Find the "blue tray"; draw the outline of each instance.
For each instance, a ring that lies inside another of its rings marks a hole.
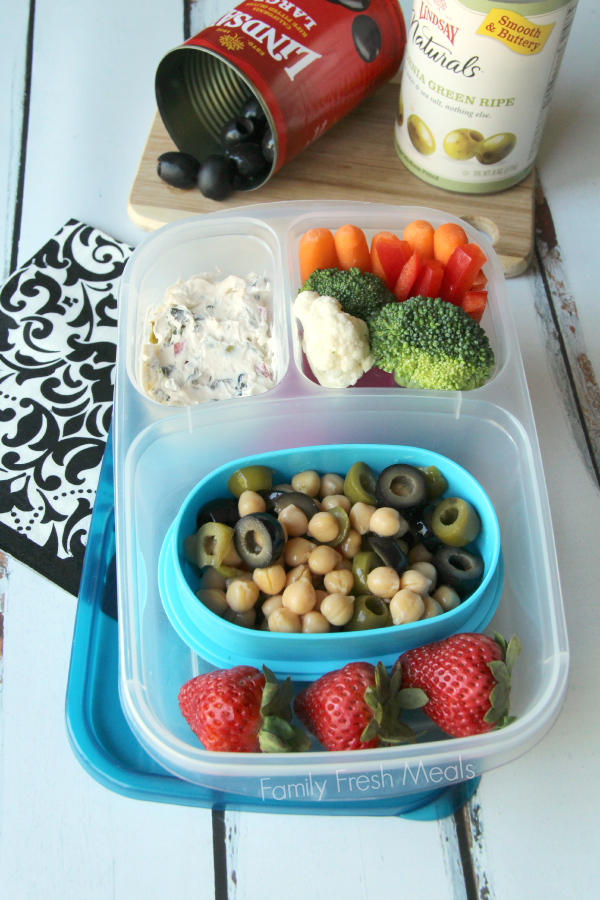
[[[95,780],[117,793],[136,799],[221,810],[225,809],[298,814],[316,814],[315,809],[292,801],[252,802],[244,796],[207,788],[173,776],[150,757],[134,737],[122,712],[118,689],[118,633],[115,560],[112,440],[109,436],[100,478],[84,563],[77,609],[66,698],[66,725],[71,746],[80,763]],[[395,815],[425,821],[440,819],[452,814],[469,800],[477,788],[480,778],[475,778],[440,790],[420,792],[395,798],[345,803],[342,808],[322,803],[317,814],[376,815]]]

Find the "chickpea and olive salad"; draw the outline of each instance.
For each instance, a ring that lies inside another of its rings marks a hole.
[[[197,598],[216,615],[243,627],[287,633],[320,633],[363,630],[410,623],[438,616],[455,608],[480,585],[484,572],[483,560],[465,547],[480,533],[481,523],[476,510],[468,501],[455,497],[440,499],[449,486],[436,466],[419,468],[406,464],[390,465],[377,476],[360,460],[344,476],[310,470],[297,473],[290,484],[272,485],[272,470],[262,464],[239,469],[230,476],[227,487],[233,496],[210,500],[197,514],[198,531],[184,540],[184,555],[203,572]]]

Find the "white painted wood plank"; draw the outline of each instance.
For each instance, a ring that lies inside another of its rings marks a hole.
[[[37,0],[30,118],[23,218],[19,260],[24,261],[50,238],[70,217],[75,217],[135,246],[145,235],[132,224],[127,214],[127,198],[155,110],[154,73],[163,54],[183,40],[183,0],[166,0],[150,3],[139,0],[109,0],[101,4],[84,4],[71,0]]]
[[[75,608],[74,598],[21,564],[10,560],[7,604],[4,678],[3,769],[1,793],[0,896],[14,900],[147,900],[162,900],[175,894],[201,900],[214,898],[211,811],[130,800],[101,787],[80,766],[68,744],[64,718],[64,704]]]
[[[580,2],[578,7],[550,109],[538,159],[542,182],[553,216],[571,291],[577,305],[583,333],[588,336],[588,349],[596,374],[600,377],[600,342],[590,340],[590,336],[600,334],[600,306],[598,302],[597,279],[594,275],[598,257],[597,242],[600,231],[600,170],[598,149],[600,144],[600,98],[597,88],[600,78],[600,57],[597,40],[600,29],[600,10],[597,3]]]
[[[449,877],[441,850],[439,823],[422,823],[389,817],[311,817],[228,813],[226,817],[228,837],[228,900],[256,900],[258,894],[291,900],[330,900],[343,897],[347,900],[367,900],[376,896],[390,896],[397,900],[464,900],[464,891],[460,873],[455,871],[456,880]],[[442,840],[451,844],[452,834],[445,835]]]
[[[21,2],[12,6],[9,15],[3,15],[0,61],[0,193],[3,198],[0,220],[0,282],[8,276],[11,256],[14,216],[21,152],[21,134],[23,114],[23,99],[25,83],[27,34],[29,14],[29,3]]]

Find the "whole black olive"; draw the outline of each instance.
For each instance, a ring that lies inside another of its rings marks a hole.
[[[275,143],[273,134],[270,128],[268,128],[263,137],[261,146],[263,155],[267,162],[271,164],[273,163],[275,155]]]
[[[438,573],[438,581],[440,585],[445,584],[453,588],[462,598],[474,592],[481,582],[484,572],[484,565],[481,558],[463,548],[442,546],[434,556],[432,562]]]
[[[182,152],[170,151],[162,154],[158,159],[157,172],[162,180],[171,186],[181,189],[188,189],[195,186],[196,180],[200,167],[200,163],[192,155]]]
[[[212,500],[203,505],[197,514],[196,521],[197,529],[199,529],[206,523],[211,521],[227,525],[233,529],[240,517],[238,507],[238,501],[230,497],[220,497]]]
[[[232,164],[225,156],[211,155],[203,162],[197,177],[198,188],[205,197],[218,201],[226,199],[231,192],[235,173]]]
[[[257,513],[241,517],[235,525],[234,534],[234,542],[236,551],[242,560],[250,569],[270,567],[281,555],[285,546],[285,533],[283,527],[274,517],[267,513]]]
[[[249,118],[240,117],[236,117],[225,123],[220,133],[220,139],[223,146],[226,149],[240,143],[256,140],[256,132],[255,121]]]
[[[268,165],[258,145],[253,143],[239,144],[227,149],[226,153],[228,158],[233,162],[239,176],[244,182],[255,179],[264,174],[268,171]]]
[[[266,115],[260,102],[256,97],[252,97],[245,102],[238,115],[242,117],[259,120],[264,120],[266,123]]]
[[[419,505],[425,502],[427,485],[425,475],[419,469],[407,464],[397,464],[386,467],[380,474],[376,486],[376,496],[379,506],[389,507],[400,510]]]
[[[385,566],[390,567],[400,575],[407,569],[407,557],[394,539],[390,537],[383,537],[372,532],[368,532],[368,537],[369,543],[372,549],[383,562]]]
[[[367,63],[373,62],[377,57],[381,49],[382,38],[380,30],[377,24],[370,16],[364,15],[358,15],[353,19],[352,26],[352,34],[356,50],[360,57]]]

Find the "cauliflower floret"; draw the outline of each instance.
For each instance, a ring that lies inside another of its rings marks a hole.
[[[370,352],[368,327],[365,322],[342,311],[340,303],[333,297],[321,296],[314,292],[306,291],[300,293],[294,303],[293,310],[296,317],[301,321],[304,331],[302,346],[312,370],[321,385],[332,388],[344,388],[354,384],[366,372],[373,366],[373,358]]]

